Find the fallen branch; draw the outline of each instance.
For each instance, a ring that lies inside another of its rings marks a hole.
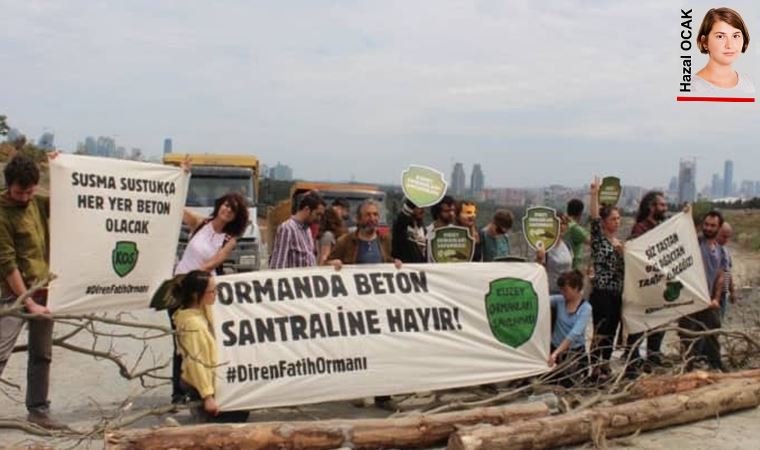
[[[450,436],[448,446],[449,450],[524,449],[541,449],[581,443],[591,440],[602,445],[607,437],[624,436],[643,430],[651,430],[700,420],[734,411],[756,407],[760,402],[760,381],[753,379],[725,380],[725,381],[686,392],[607,407],[599,407],[580,412],[524,421],[505,426],[484,425],[462,429]]]
[[[105,443],[108,450],[135,450],[144,449],[163,450],[175,448],[211,449],[226,448],[266,449],[276,448],[282,450],[295,449],[327,450],[342,447],[358,449],[377,449],[427,447],[445,442],[449,435],[459,426],[480,423],[505,424],[520,420],[550,415],[546,404],[535,402],[495,408],[484,408],[462,412],[393,419],[339,420],[304,422],[285,422],[227,425],[207,425],[170,428],[113,432],[107,433]]]

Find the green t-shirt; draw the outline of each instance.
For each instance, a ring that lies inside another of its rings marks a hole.
[[[572,268],[575,269],[581,270],[583,264],[584,252],[584,245],[588,240],[590,235],[588,230],[573,220],[566,231],[564,240],[572,250],[573,254],[573,259]]]

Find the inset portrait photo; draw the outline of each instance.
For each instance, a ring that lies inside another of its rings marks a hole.
[[[723,97],[738,98],[755,97],[756,88],[750,75],[737,70],[734,65],[747,51],[750,44],[750,36],[749,29],[739,12],[727,7],[712,8],[707,11],[695,36],[696,42],[695,48],[707,57],[703,67],[699,69],[701,62],[698,56],[694,61],[695,74],[692,78],[691,95],[699,97]]]

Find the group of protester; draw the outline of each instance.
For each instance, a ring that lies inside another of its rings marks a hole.
[[[270,269],[331,265],[338,271],[343,265],[393,263],[398,269],[403,264],[431,262],[427,237],[437,229],[454,225],[467,228],[474,241],[473,261],[491,262],[509,259],[511,251],[509,233],[514,219],[511,211],[499,209],[485,227],[476,228],[477,205],[445,196],[429,210],[434,222],[424,224],[426,211],[406,199],[388,234],[379,232],[380,205],[369,199],[356,209],[356,229],[346,227],[349,211],[346,201],[338,200],[328,207],[318,192],[309,192],[299,199],[295,213],[277,228],[269,262]],[[548,251],[538,250],[534,260],[546,266],[553,314],[550,366],[569,360],[574,371],[588,371],[585,332],[590,317],[595,331],[590,348],[595,378],[604,378],[610,374],[609,363],[621,320],[624,242],[618,238],[621,216],[617,207],[598,205],[599,180],[591,182],[589,231],[582,224],[584,203],[573,198],[560,216],[560,241]],[[244,197],[231,193],[217,199],[210,217],[203,218],[185,209],[182,221],[190,228],[190,240],[175,269],[177,283],[173,291],[176,302],[169,310],[172,326],[176,330],[172,382],[172,402],[195,400],[202,405],[195,410],[205,420],[244,420],[248,413],[221,413],[215,399],[214,371],[217,357],[209,310],[215,299],[215,282],[212,275],[218,271],[249,223],[248,210]],[[46,306],[48,292],[43,288],[24,298],[34,284],[48,279],[49,231],[49,200],[34,193],[39,182],[39,169],[31,159],[17,155],[4,167],[6,190],[0,193],[0,274],[2,278],[2,307],[9,306],[21,296],[26,313],[30,313],[26,404],[31,422],[53,430],[67,427],[50,417],[48,396],[53,324]],[[712,211],[703,219],[700,246],[712,299],[711,307],[680,319],[679,326],[689,330],[719,329],[726,299],[734,297],[730,275],[731,259],[725,244],[732,232],[718,211]],[[650,192],[643,197],[637,220],[629,238],[636,238],[663,222],[667,208],[662,192]],[[25,320],[8,314],[0,316],[0,376],[4,369]],[[719,344],[714,334],[682,341],[692,356],[705,358],[712,368],[722,370]],[[638,344],[642,335],[630,335],[622,345],[629,369],[638,370]],[[661,332],[647,335],[647,363],[660,364]],[[592,283],[588,301],[584,299],[585,246],[589,245],[591,258],[586,274]],[[385,402],[389,397],[376,397],[376,401]],[[182,166],[189,172],[189,160]]]

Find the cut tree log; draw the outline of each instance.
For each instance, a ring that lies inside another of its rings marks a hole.
[[[738,379],[724,381],[687,392],[659,397],[608,407],[599,407],[574,413],[518,422],[505,426],[493,426],[487,425],[463,428],[449,436],[448,450],[527,449],[542,449],[585,442],[590,440],[603,447],[605,438],[626,435],[639,431],[651,430],[679,424],[688,423],[730,412],[755,407],[760,403],[760,381],[752,379]]]
[[[551,410],[541,401],[500,407],[479,408],[467,411],[389,419],[337,420],[323,421],[201,425],[166,428],[151,430],[127,430],[105,433],[105,450],[176,449],[231,449],[326,450],[344,447],[356,449],[374,449],[424,447],[445,443],[449,435],[460,426],[480,423],[507,424],[516,421],[548,416]]]
[[[760,380],[760,369],[749,370],[727,373],[717,373],[698,371],[681,375],[663,376],[644,378],[635,383],[631,390],[631,392],[635,398],[649,398],[682,392],[694,389],[721,381],[731,379],[756,379]]]

